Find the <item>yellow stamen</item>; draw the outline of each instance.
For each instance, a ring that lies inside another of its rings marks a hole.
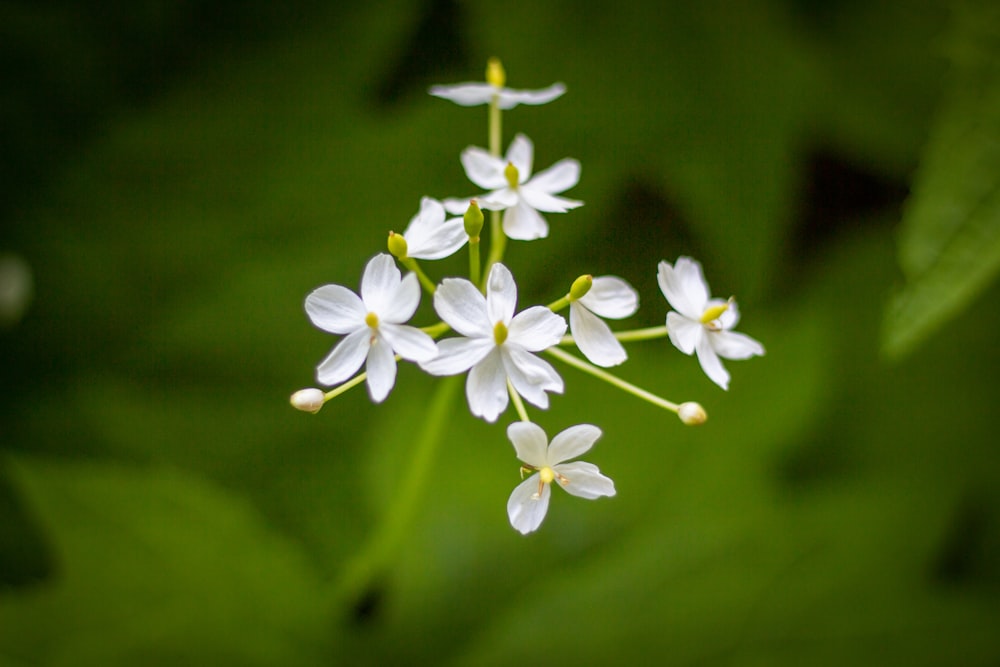
[[[509,161],[504,171],[505,177],[511,189],[516,189],[519,184],[519,170],[511,163]]]
[[[508,329],[502,321],[498,321],[495,325],[494,330],[494,338],[497,345],[502,345],[506,340],[508,336]]]
[[[495,57],[488,58],[486,73],[486,81],[491,85],[498,88],[503,87],[506,82],[506,76],[505,71],[499,59]]]

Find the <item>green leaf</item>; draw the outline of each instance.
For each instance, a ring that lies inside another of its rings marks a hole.
[[[317,582],[297,547],[267,528],[250,505],[220,489],[170,469],[140,469],[108,464],[50,463],[27,458],[14,461],[13,476],[46,531],[54,553],[55,571],[43,584],[0,598],[0,652],[32,664],[65,665],[205,664],[208,659],[247,665],[295,664],[316,649],[307,639],[318,636],[317,623],[322,617],[315,593]]]
[[[899,259],[907,283],[889,304],[883,338],[884,351],[894,357],[905,355],[938,329],[965,310],[1000,271],[1000,71],[1000,8],[994,3],[972,2],[961,5],[955,12],[955,26],[949,46],[953,62],[951,86],[923,156],[901,227]]]

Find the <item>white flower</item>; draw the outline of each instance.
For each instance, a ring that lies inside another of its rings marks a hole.
[[[317,367],[317,380],[324,385],[338,384],[348,379],[366,362],[368,388],[373,402],[383,401],[394,385],[396,374],[395,353],[410,361],[426,361],[434,357],[437,352],[433,339],[415,327],[403,325],[414,313],[419,304],[420,289],[416,275],[411,273],[403,279],[390,254],[379,254],[367,263],[361,283],[361,297],[341,285],[325,285],[312,292],[306,299],[305,306],[308,315],[315,326],[331,333],[347,335]]]
[[[565,87],[561,82],[540,90],[516,90],[505,87],[506,75],[500,61],[495,58],[489,58],[486,74],[487,83],[474,82],[451,85],[435,85],[429,91],[431,95],[447,99],[463,106],[473,106],[495,102],[500,109],[510,109],[520,104],[540,105],[556,99],[565,92]]]
[[[638,294],[627,282],[620,278],[609,276],[593,278],[591,288],[580,298],[570,300],[570,328],[575,344],[591,362],[599,366],[608,367],[620,364],[627,359],[627,354],[606,323],[601,318],[621,319],[633,315],[638,307]]]
[[[468,241],[462,217],[445,221],[445,209],[438,200],[424,196],[421,200],[420,210],[411,220],[403,235],[407,245],[407,256],[418,259],[436,260],[452,255]]]
[[[491,191],[474,197],[482,208],[490,210],[504,210],[503,231],[510,238],[520,240],[543,238],[548,235],[548,225],[538,211],[563,212],[581,206],[584,202],[554,196],[576,185],[580,177],[580,163],[574,159],[564,159],[532,177],[533,145],[528,137],[518,133],[509,147],[505,158],[501,159],[478,147],[468,147],[460,157],[469,179],[478,186]],[[452,214],[460,214],[466,210],[470,197],[446,199],[443,206]]]
[[[593,499],[603,496],[614,496],[616,492],[613,481],[602,474],[597,466],[584,462],[564,462],[588,451],[602,434],[598,427],[587,424],[573,426],[556,435],[550,445],[542,428],[532,422],[515,422],[508,427],[507,432],[519,459],[526,464],[521,468],[537,471],[516,487],[508,500],[507,509],[511,525],[523,535],[536,530],[544,518],[547,510],[550,496],[550,485],[554,479],[569,493],[582,498]]]
[[[548,391],[561,393],[564,387],[562,379],[550,365],[532,354],[557,344],[567,328],[565,320],[544,306],[531,307],[515,316],[517,290],[512,274],[500,263],[493,265],[488,278],[485,298],[472,283],[464,279],[445,279],[434,294],[434,306],[439,316],[462,336],[443,340],[438,343],[439,356],[419,364],[423,369],[435,375],[455,375],[470,369],[466,384],[466,393],[471,413],[493,423],[506,408],[508,403],[508,380],[518,394],[540,408],[548,408]]]
[[[676,311],[667,313],[666,324],[671,342],[681,351],[689,355],[696,351],[701,366],[710,379],[723,388],[727,390],[730,376],[718,358],[735,359],[744,359],[765,354],[765,350],[759,342],[748,336],[730,330],[738,323],[739,313],[735,300],[710,299],[710,293],[699,263],[687,257],[680,257],[674,266],[662,260],[658,266],[658,283],[668,302]]]

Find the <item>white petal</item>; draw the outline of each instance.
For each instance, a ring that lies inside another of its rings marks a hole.
[[[763,347],[758,341],[744,334],[728,331],[721,331],[717,332],[709,332],[707,335],[712,347],[720,357],[737,360],[749,358],[755,356],[762,356],[765,352]]]
[[[569,480],[567,484],[560,486],[570,494],[587,499],[593,499],[604,496],[614,496],[616,492],[613,481],[609,478],[601,474],[598,467],[590,463],[578,461],[559,465],[553,467],[553,471]]]
[[[414,249],[422,247],[426,242],[427,237],[445,220],[445,212],[442,203],[430,197],[423,197],[417,214],[412,217],[403,235],[407,242],[408,251],[411,256]]]
[[[496,347],[493,339],[456,337],[443,340],[437,344],[438,353],[436,357],[419,364],[422,369],[430,374],[440,376],[453,375],[465,372],[481,361],[492,350]]]
[[[317,369],[317,380],[323,385],[335,385],[347,380],[360,368],[366,357],[370,346],[371,330],[367,327],[363,327],[345,337],[319,365]]]
[[[661,261],[658,266],[658,281],[660,288],[670,305],[681,314],[691,319],[698,320],[704,311],[709,297],[708,287],[703,278],[700,264],[686,257],[680,257],[673,267],[667,262]]]
[[[548,439],[543,429],[533,422],[518,421],[508,425],[507,434],[515,449],[518,459],[527,464],[539,468],[549,465],[547,454]]]
[[[564,84],[560,83],[556,83],[544,89],[534,90],[519,90],[504,88],[500,89],[498,104],[499,108],[506,110],[521,104],[538,105],[547,103],[560,97],[566,90]]]
[[[466,393],[470,409],[473,415],[481,417],[490,423],[494,422],[507,407],[508,399],[506,376],[499,349],[495,348],[470,370],[466,385]]]
[[[505,210],[502,223],[503,230],[507,237],[517,240],[533,240],[547,237],[549,229],[545,220],[535,209],[520,199],[516,205]]]
[[[524,184],[520,189],[520,195],[522,200],[528,205],[538,211],[551,212],[557,212],[561,213],[584,205],[582,201],[569,199],[549,194],[535,188],[532,183]]]
[[[493,327],[498,322],[502,322],[506,325],[510,324],[516,307],[517,289],[513,276],[507,267],[500,263],[496,263],[492,267],[487,281],[486,292],[486,302],[487,316],[490,323],[490,330],[491,336]]]
[[[419,329],[411,326],[387,323],[382,323],[379,328],[380,335],[391,347],[393,351],[408,361],[424,362],[434,358],[439,353],[434,341],[430,336]]]
[[[548,308],[544,306],[534,306],[519,313],[509,322],[508,331],[508,340],[532,352],[540,351],[557,344],[567,329],[567,323],[563,317],[554,313]]]
[[[549,404],[547,391],[562,393],[564,386],[562,379],[551,365],[532,354],[514,345],[508,345],[502,347],[502,361],[508,378],[517,393],[530,403],[542,409],[547,409]]]
[[[493,324],[487,316],[486,299],[472,283],[467,280],[458,278],[445,278],[438,287],[434,296],[434,307],[439,317],[462,335],[474,337],[493,337]]]
[[[738,324],[740,317],[739,309],[735,300],[729,301],[729,307],[719,316],[719,322],[723,329],[732,329]],[[709,306],[715,305],[711,302],[716,300],[710,300]],[[720,300],[721,303],[725,303],[725,301]]]
[[[570,304],[570,325],[573,338],[577,346],[589,361],[599,366],[609,367],[621,364],[627,359],[627,354],[624,348],[614,335],[606,323],[588,310],[579,301]]]
[[[393,303],[399,295],[399,290],[402,277],[393,257],[386,253],[381,253],[372,258],[367,264],[361,281],[361,298],[367,310],[375,313],[382,317],[397,306]],[[419,285],[417,298],[419,302]]]
[[[638,308],[638,293],[628,282],[620,278],[612,276],[602,276],[593,278],[592,288],[579,300],[587,309],[603,318],[620,319],[633,315]]]
[[[470,146],[461,153],[461,162],[469,179],[478,186],[485,189],[495,189],[502,188],[508,185],[504,172],[506,162],[492,155],[487,151],[478,147]]]
[[[429,88],[429,93],[434,96],[452,101],[463,106],[472,106],[489,103],[494,96],[498,94],[498,89],[489,83],[475,83],[471,82],[452,85],[436,85]]]
[[[318,288],[308,295],[305,302],[305,309],[309,318],[316,327],[328,332],[338,334],[347,334],[364,326],[364,321],[367,311],[362,301],[355,293],[340,285],[326,285]]]
[[[387,341],[379,337],[374,340],[369,349],[366,366],[367,376],[366,380],[371,399],[378,404],[385,399],[394,385],[397,369],[392,347]]]
[[[730,376],[722,364],[718,356],[712,347],[707,337],[701,340],[697,346],[696,350],[699,362],[703,370],[710,379],[725,390],[727,390]]]
[[[575,458],[590,450],[593,445],[602,435],[602,431],[596,426],[589,424],[579,424],[568,428],[558,434],[553,438],[548,450],[548,460],[550,465],[560,464],[570,459]]]
[[[705,334],[704,326],[699,321],[690,319],[678,313],[672,311],[667,313],[666,324],[670,340],[679,350],[688,355],[692,354],[703,338]]]
[[[525,135],[519,133],[514,138],[509,147],[505,157],[505,162],[503,166],[505,168],[507,163],[513,164],[518,170],[519,183],[524,183],[530,179],[533,163],[533,145],[530,139]],[[483,186],[486,187],[496,187],[494,186]]]
[[[416,247],[408,242],[408,255],[416,259],[435,260],[447,257],[458,251],[468,240],[468,236],[465,231],[463,218],[455,218],[446,222],[442,222],[429,232]]]
[[[508,514],[511,525],[523,535],[532,532],[538,528],[546,515],[551,493],[548,484],[543,484],[541,494],[537,496],[539,480],[537,472],[521,482],[513,491],[507,503]]]
[[[518,192],[508,187],[505,187],[482,195],[476,200],[480,207],[485,210],[504,210],[516,205],[520,200]]]
[[[378,310],[372,308],[379,318],[380,322],[399,324],[406,322],[413,316],[419,304],[421,293],[419,281],[415,273],[409,273],[384,296]]]
[[[571,158],[567,158],[559,161],[550,167],[538,173],[531,179],[529,184],[538,191],[553,194],[562,192],[578,184],[580,177],[581,169],[579,161]]]

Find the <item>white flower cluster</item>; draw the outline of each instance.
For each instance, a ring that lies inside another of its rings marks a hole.
[[[624,319],[636,313],[639,296],[627,281],[615,276],[580,276],[559,302],[517,310],[518,292],[513,273],[501,262],[507,239],[528,241],[548,237],[550,227],[541,213],[563,213],[584,204],[558,195],[579,183],[580,162],[567,158],[532,176],[534,145],[528,137],[517,133],[503,158],[499,153],[499,111],[523,104],[545,104],[566,92],[562,83],[535,92],[504,88],[505,77],[498,61],[490,60],[486,82],[432,87],[431,94],[465,106],[489,104],[491,148],[466,147],[460,160],[470,181],[488,192],[474,197],[437,199],[426,197],[402,234],[389,233],[389,254],[376,254],[365,267],[358,294],[340,285],[322,285],[306,297],[305,310],[315,327],[343,337],[317,368],[317,380],[334,390],[303,389],[291,396],[294,407],[317,413],[325,401],[365,380],[372,401],[383,402],[394,386],[398,359],[413,362],[435,377],[468,373],[464,393],[472,415],[495,423],[512,401],[520,419],[506,429],[524,473],[534,473],[515,488],[507,504],[510,525],[523,534],[536,530],[546,514],[553,481],[573,495],[586,498],[615,495],[614,483],[590,463],[566,461],[587,452],[602,434],[597,426],[585,424],[568,427],[549,441],[543,429],[529,420],[522,399],[537,408],[548,409],[550,393],[562,394],[565,385],[556,368],[538,355],[545,353],[678,414],[685,424],[700,424],[707,418],[698,403],[673,404],[604,371],[628,359],[621,341],[666,337],[685,354],[695,354],[708,377],[726,390],[730,377],[719,359],[745,359],[765,352],[753,338],[732,331],[739,318],[735,300],[712,299],[698,262],[687,257],[659,264],[658,283],[673,310],[666,314],[666,327],[614,333],[604,319]],[[416,260],[438,260],[452,255],[468,245],[471,275],[431,281]],[[418,308],[422,288],[430,294],[441,322],[421,329],[407,324]],[[480,280],[479,235],[485,221],[479,207],[491,212],[490,249],[485,280]],[[574,344],[586,361],[560,348]],[[557,311],[569,308],[569,324]],[[397,263],[410,271],[403,276]]]

